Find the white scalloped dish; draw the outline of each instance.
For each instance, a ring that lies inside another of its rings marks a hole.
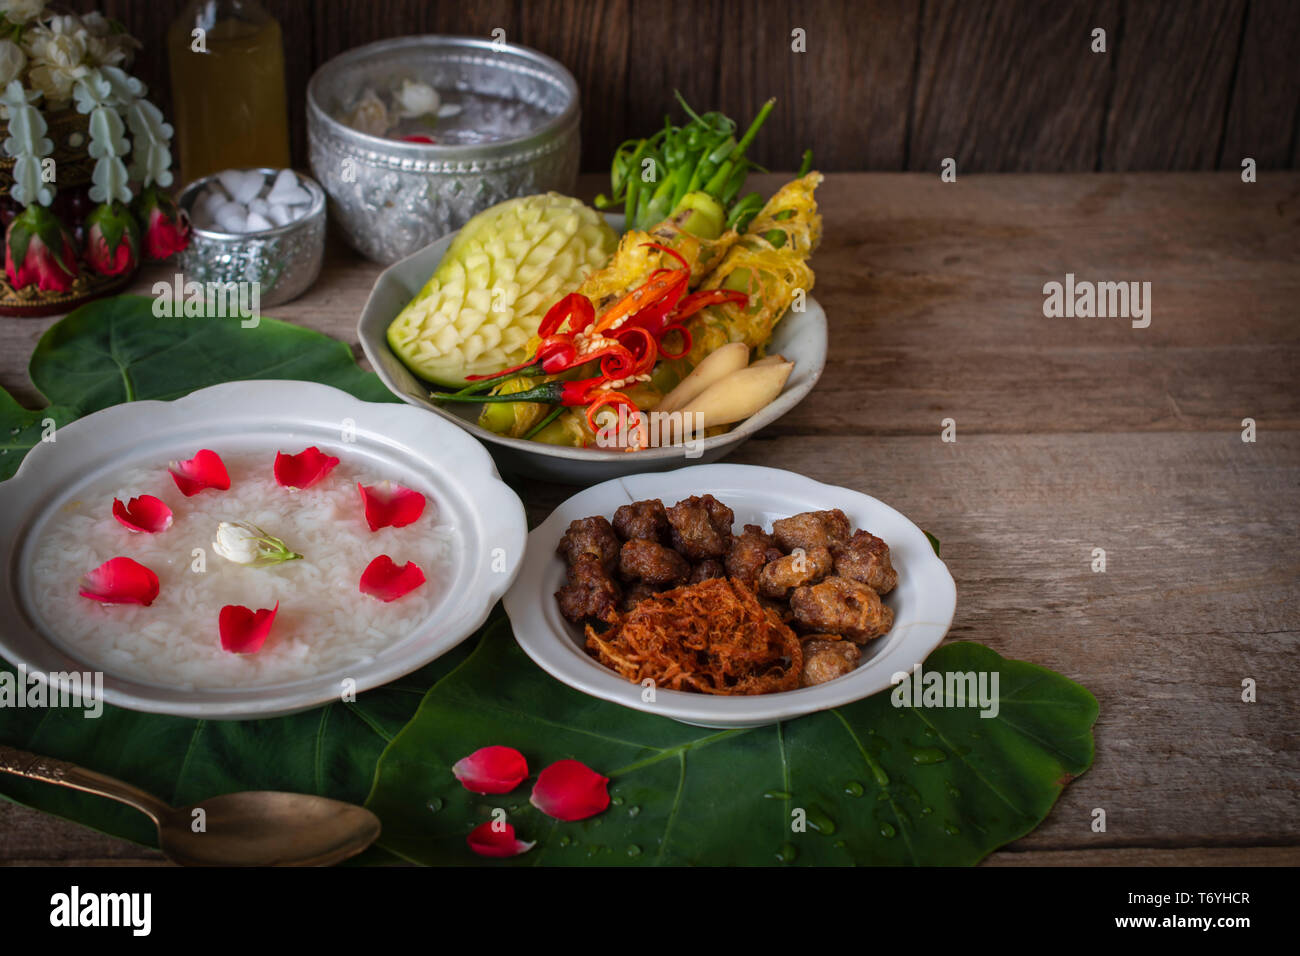
[[[0,655],[39,681],[59,672],[102,672],[104,702],[134,710],[208,719],[246,719],[295,712],[384,684],[413,671],[455,646],[480,626],[517,573],[526,535],[524,510],[481,446],[457,427],[405,405],[363,402],[340,390],[314,383],[269,380],[225,383],[170,402],[135,402],[105,409],[58,429],[55,441],[32,448],[14,477],[0,485],[0,540],[5,562],[0,587]],[[130,557],[155,571],[162,585],[152,605],[102,605],[77,594],[80,575],[114,556]],[[287,528],[286,543],[306,557],[262,570],[231,564],[210,547],[217,522],[247,520],[273,534]],[[425,512],[409,526],[371,531],[366,525],[357,483],[394,482],[425,495]],[[271,635],[257,653],[242,655],[221,650],[217,619],[221,605],[268,606],[280,602]],[[382,552],[399,564],[415,557],[427,578],[416,590],[390,603],[360,593],[360,570]],[[226,460],[232,489],[183,497],[166,472],[168,461],[189,459],[200,449],[213,449]],[[315,487],[295,492],[276,485],[270,474],[277,451],[295,454],[312,444],[341,463]],[[158,496],[174,511],[174,523],[157,535],[130,533],[112,518],[113,498],[138,493]]]
[[[708,464],[662,473],[639,474],[604,482],[570,497],[530,534],[525,564],[504,602],[520,647],[541,667],[562,682],[591,696],[694,725],[723,728],[760,726],[851,703],[891,687],[892,674],[909,671],[941,643],[955,614],[956,592],[954,581],[921,529],[896,510],[870,496],[846,488],[827,485],[789,471],[748,465]],[[583,631],[562,617],[554,594],[566,580],[565,562],[555,547],[572,520],[598,515],[611,518],[620,505],[655,497],[670,505],[689,496],[709,494],[734,510],[734,529],[751,522],[770,530],[773,520],[808,511],[842,509],[854,527],[867,529],[887,542],[899,584],[882,599],[895,615],[891,631],[863,646],[863,658],[854,670],[834,680],[795,690],[748,696],[719,696],[660,689],[650,698],[643,690],[585,653]]]

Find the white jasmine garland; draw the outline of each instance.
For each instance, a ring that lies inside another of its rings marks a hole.
[[[9,136],[2,144],[6,154],[16,161],[12,173],[14,181],[10,194],[13,199],[25,207],[36,201],[47,207],[53,201],[54,190],[50,184],[42,181],[41,159],[53,153],[53,143],[46,135],[47,125],[40,112],[31,104],[41,96],[38,92],[24,90],[19,80],[12,80],[0,95],[0,103],[7,117]]]
[[[143,83],[116,67],[106,66],[91,71],[74,86],[74,97],[78,111],[89,115],[90,144],[88,154],[97,161],[92,176],[91,199],[100,202],[130,202],[129,176],[133,176],[145,186],[156,185],[166,187],[172,184],[170,141],[173,130],[156,107],[143,97],[146,89]],[[132,166],[129,173],[122,159],[130,149],[132,155]],[[133,135],[130,140],[124,135],[128,124]]]
[[[96,162],[93,172],[89,197],[97,202],[129,202],[131,198],[127,169],[121,158],[128,150],[130,145],[125,136],[125,126],[115,108],[116,100],[112,85],[97,69],[75,83],[74,95],[78,112],[89,115],[90,142],[87,151]]]
[[[172,183],[170,141],[174,131],[157,107],[145,99],[146,86],[122,69],[140,44],[102,14],[45,16],[44,4],[0,0],[5,36],[0,41],[0,118],[8,120],[10,136],[3,143],[4,153],[14,159],[12,198],[26,207],[34,202],[49,206],[55,193],[54,184],[42,182],[42,160],[54,152],[45,119],[33,104],[39,99],[48,113],[72,106],[88,118],[88,155],[95,161],[89,197],[100,203],[126,203],[132,200],[132,178],[145,187],[169,187]],[[129,172],[124,158],[131,153]]]
[[[161,111],[147,99],[137,98],[127,107],[126,114],[133,138],[133,145],[131,173],[146,186],[156,184],[165,188],[173,183],[173,175],[170,170],[171,158],[169,146],[174,127],[164,121]]]

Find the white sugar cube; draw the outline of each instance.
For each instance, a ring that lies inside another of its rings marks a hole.
[[[211,212],[230,201],[224,190],[218,184],[205,187],[196,204],[196,208]]]
[[[216,223],[223,232],[240,233],[247,231],[246,213],[244,207],[236,202],[227,202],[216,210],[214,214]]]
[[[283,204],[277,203],[270,203],[267,217],[277,226],[282,226],[287,224],[297,218],[293,210]]]
[[[193,212],[196,223],[202,228],[210,228],[217,220],[217,212],[222,206],[227,205],[230,201],[221,189],[204,190],[194,205]]]
[[[299,182],[297,177],[293,170],[285,168],[279,171],[276,175],[274,180],[270,184],[270,190],[272,191],[278,188],[283,189],[291,187],[298,188]]]
[[[311,202],[311,194],[301,186],[296,175],[292,170],[285,169],[278,174],[266,198],[271,204],[293,205]]]
[[[218,180],[233,199],[238,202],[246,204],[258,196],[264,184],[264,178],[263,174],[255,170],[242,171],[238,170],[227,170],[218,174]]]

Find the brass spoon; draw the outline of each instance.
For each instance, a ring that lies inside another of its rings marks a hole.
[[[183,865],[216,866],[329,866],[362,852],[380,836],[380,822],[374,814],[359,806],[314,795],[269,791],[247,791],[214,797],[186,807],[174,808],[134,786],[73,764],[0,745],[0,771],[111,798],[146,813],[156,824],[160,849],[171,861]]]

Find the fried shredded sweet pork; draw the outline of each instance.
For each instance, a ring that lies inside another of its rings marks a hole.
[[[762,605],[753,591],[739,580],[712,578],[645,598],[629,612],[617,615],[603,635],[590,625],[586,626],[586,650],[601,663],[637,684],[650,677],[658,687],[719,695],[750,695],[797,689],[803,667],[803,650],[799,639],[774,611]]]

